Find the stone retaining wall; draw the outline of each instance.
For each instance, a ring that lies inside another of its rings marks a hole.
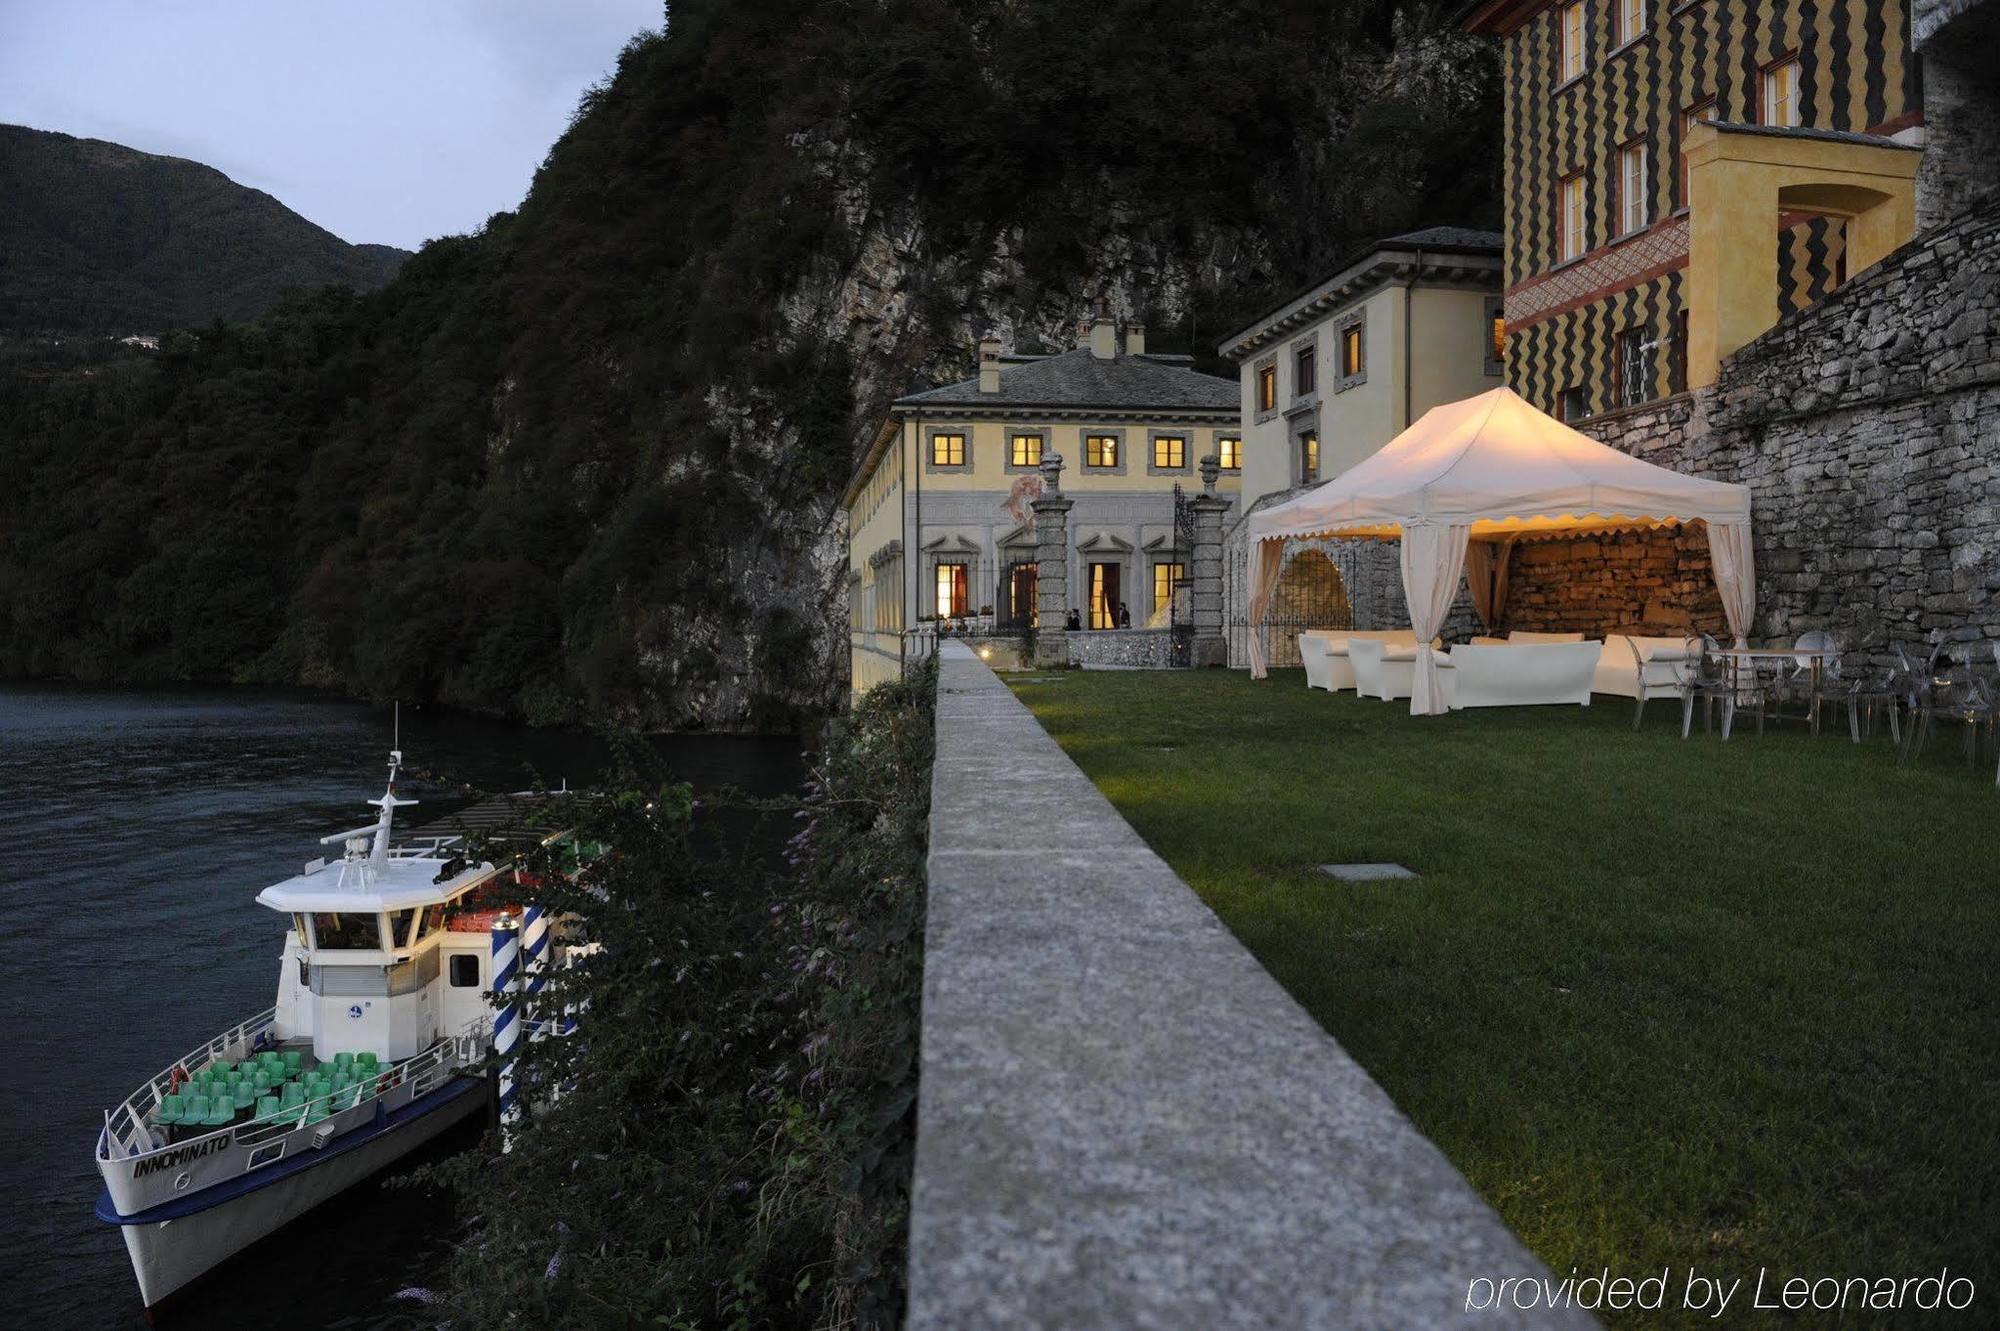
[[[1069,664],[1086,668],[1122,668],[1165,669],[1170,667],[1171,629],[1094,630],[1066,631]]]
[[[1148,847],[1003,684],[961,643],[940,647],[918,1117],[908,1253],[910,1331],[1128,1328],[1152,1331],[1367,1327],[1372,1331],[1593,1326],[1583,1313],[1463,1309],[1472,1278],[1542,1277],[1543,1269],[1436,1149]]]

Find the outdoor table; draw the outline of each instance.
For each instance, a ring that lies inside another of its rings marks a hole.
[[[1747,693],[1754,696],[1756,671],[1765,662],[1773,663],[1800,658],[1808,658],[1812,692],[1816,695],[1823,678],[1827,660],[1839,658],[1840,650],[1833,648],[1774,647],[1770,648],[1722,647],[1711,650],[1709,654],[1725,662],[1732,690],[1736,692],[1740,703],[1747,700],[1746,691],[1741,682],[1742,669],[1746,664],[1750,667],[1753,686]],[[1783,720],[1783,714],[1774,711],[1773,715]]]

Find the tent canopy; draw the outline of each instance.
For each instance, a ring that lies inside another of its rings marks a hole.
[[[1749,490],[1743,486],[1684,475],[1637,459],[1583,435],[1503,388],[1434,408],[1375,454],[1310,493],[1249,516],[1248,534],[1253,550],[1250,653],[1253,678],[1266,674],[1261,625],[1276,586],[1286,539],[1337,537],[1401,537],[1404,591],[1419,642],[1429,641],[1441,627],[1457,591],[1469,541],[1480,537],[1545,536],[1701,521],[1708,526],[1715,577],[1733,633],[1742,639],[1754,606]],[[1411,710],[1419,714],[1444,710],[1431,656],[1419,651]]]
[[[1711,523],[1748,522],[1751,504],[1747,487],[1684,475],[1643,461],[1579,433],[1503,387],[1431,410],[1379,451],[1335,479],[1298,498],[1251,515],[1247,532],[1252,542],[1296,537],[1395,536],[1412,522],[1471,527],[1473,537],[1653,526],[1698,520]]]

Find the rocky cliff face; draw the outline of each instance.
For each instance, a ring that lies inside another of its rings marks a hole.
[[[1241,6],[1217,0],[1162,9],[1144,0],[680,0],[664,32],[637,38],[549,155],[520,211],[423,250],[381,294],[316,299],[252,328],[185,341],[129,394],[76,385],[63,405],[0,383],[0,426],[26,417],[29,446],[0,461],[0,585],[60,592],[14,599],[0,628],[0,669],[20,673],[278,680],[451,703],[545,720],[594,719],[648,727],[780,728],[843,701],[846,614],[838,494],[892,398],[969,372],[979,335],[1060,348],[1097,298],[1146,323],[1154,348],[1208,354],[1220,334],[1375,236],[1431,222],[1489,223],[1496,212],[1492,60],[1426,11],[1275,0],[1246,23]],[[158,502],[161,478],[256,476],[255,486],[176,485]],[[81,446],[103,462],[81,479],[64,464]],[[56,426],[82,400],[90,430]]]

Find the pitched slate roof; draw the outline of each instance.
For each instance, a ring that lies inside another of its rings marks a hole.
[[[1503,235],[1498,232],[1453,226],[1434,226],[1386,238],[1377,244],[1377,248],[1396,246],[1447,247],[1467,249],[1500,251],[1503,245]]]
[[[1001,366],[999,391],[983,394],[975,378],[897,398],[897,408],[990,406],[1015,410],[1030,408],[1069,409],[1152,409],[1237,412],[1239,405],[1239,382],[1194,371],[1173,363],[1186,357],[1159,358],[1121,354],[1110,360],[1096,358],[1088,348]]]

